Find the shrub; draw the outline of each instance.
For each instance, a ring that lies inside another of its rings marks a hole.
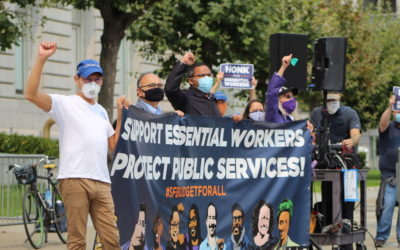
[[[14,134],[8,135],[9,134],[0,133],[0,152],[3,153],[26,154],[44,154],[50,156],[59,157],[59,146],[58,141],[32,136],[27,136]]]

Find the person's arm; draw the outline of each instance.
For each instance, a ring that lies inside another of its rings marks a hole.
[[[128,109],[130,103],[126,98],[125,96],[122,96],[118,98],[116,102],[117,106],[117,113],[116,126],[114,134],[108,138],[108,147],[110,152],[113,152],[115,149],[119,138],[121,127],[122,119],[122,115],[123,109]]]
[[[166,83],[164,90],[168,100],[169,100],[175,110],[185,110],[186,98],[185,94],[180,88],[181,82],[184,75],[188,71],[189,66],[193,65],[195,61],[195,56],[191,53],[186,53],[183,57],[180,62],[176,64],[167,78]]]
[[[217,76],[216,77],[215,83],[212,88],[211,87],[210,93],[215,93],[223,79],[224,75],[224,73],[222,72],[218,72]]]
[[[342,141],[342,145],[346,147],[347,149],[351,149],[358,144],[359,140],[360,140],[361,134],[360,129],[354,128],[350,130],[350,138]]]
[[[249,101],[257,99],[256,93],[256,89],[258,82],[258,81],[254,76],[252,79],[252,89],[250,89],[249,94]]]
[[[342,145],[346,147],[347,149],[351,149],[357,145],[360,139],[361,135],[361,126],[360,121],[358,115],[356,111],[351,109],[350,112],[350,122],[349,126],[350,130],[350,138],[342,141]]]
[[[278,72],[276,73],[281,77],[283,77],[284,73],[289,65],[290,65],[291,57],[292,59],[292,54],[285,56],[282,58],[282,63],[280,68]]]
[[[382,113],[380,120],[379,127],[379,131],[382,133],[387,130],[387,129],[389,126],[392,113],[392,107],[395,102],[395,97],[396,96],[392,95],[389,100],[389,105],[386,110]]]
[[[40,43],[38,55],[36,61],[28,78],[25,89],[24,94],[25,99],[31,102],[41,109],[47,112],[51,110],[52,100],[50,96],[46,93],[39,91],[40,82],[41,76],[43,69],[45,63],[50,56],[53,55],[57,47],[57,43],[53,42],[46,42],[44,41]]]
[[[265,109],[266,114],[265,115],[265,120],[269,122],[276,122],[276,117],[278,116],[279,110],[278,101],[279,91],[282,86],[286,83],[286,81],[283,77],[283,74],[287,67],[289,66],[292,55],[291,53],[290,55],[282,57],[282,64],[278,72],[273,74],[270,81],[269,81],[266,94]]]

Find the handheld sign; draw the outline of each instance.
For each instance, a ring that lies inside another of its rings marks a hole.
[[[253,76],[254,68],[253,64],[221,64],[220,67],[220,71],[224,73],[224,77],[221,84],[222,88],[232,88],[247,89],[251,89],[252,87],[251,81]]]
[[[393,93],[396,98],[395,103],[393,105],[393,110],[400,110],[400,87],[398,86],[394,86],[393,89]]]

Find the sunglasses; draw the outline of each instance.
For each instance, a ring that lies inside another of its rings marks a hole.
[[[164,86],[164,84],[160,83],[152,83],[138,87],[141,88],[147,87],[154,88],[163,88]]]

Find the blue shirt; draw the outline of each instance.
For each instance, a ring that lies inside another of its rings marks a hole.
[[[155,108],[151,105],[147,103],[140,98],[139,98],[136,104],[136,106],[150,113],[156,114],[158,115],[163,113],[161,109],[157,106],[157,108]]]
[[[211,247],[208,242],[208,237],[206,237],[200,245],[200,250],[214,250],[218,250],[218,246],[217,246],[213,249]],[[226,250],[226,246],[224,242],[223,249],[224,250]],[[217,241],[219,240],[217,237]]]

